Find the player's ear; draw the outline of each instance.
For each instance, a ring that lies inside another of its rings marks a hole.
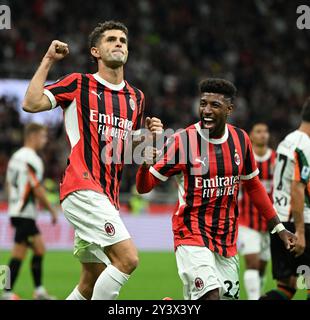
[[[234,104],[232,103],[230,103],[227,107],[227,114],[230,115],[231,115],[232,111],[233,113],[234,108]]]
[[[100,57],[99,50],[99,49],[95,47],[91,47],[91,50],[90,51],[92,56],[96,57],[94,58],[99,58]]]

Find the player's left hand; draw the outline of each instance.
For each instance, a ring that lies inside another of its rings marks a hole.
[[[149,166],[155,163],[157,157],[161,155],[161,151],[151,146],[147,146],[144,150],[143,154],[145,162],[144,161],[144,166],[147,167],[151,167]]]
[[[160,119],[159,119],[155,117],[149,118],[151,117],[146,117],[145,121],[145,125],[146,129],[150,130],[153,134],[161,134],[163,130],[163,125]]]
[[[304,233],[300,233],[296,232],[295,234],[297,238],[296,242],[295,247],[291,249],[292,250],[290,251],[295,253],[295,257],[297,257],[301,256],[304,252],[306,246],[306,242]]]
[[[280,238],[284,243],[285,246],[287,250],[291,250],[292,251],[295,247],[297,239],[297,237],[292,233],[286,229],[283,230],[278,233],[278,234]]]

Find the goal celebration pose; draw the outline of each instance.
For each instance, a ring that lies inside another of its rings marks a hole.
[[[270,230],[277,233],[287,249],[294,245],[296,237],[281,224],[264,187],[258,177],[259,172],[257,167],[249,137],[244,131],[227,123],[227,118],[233,109],[233,99],[236,93],[236,87],[228,81],[221,79],[206,79],[200,83],[200,100],[199,111],[200,121],[175,134],[170,138],[157,162],[149,168],[146,164],[140,166],[136,179],[138,193],[144,193],[148,192],[161,181],[165,181],[170,177],[176,174],[178,181],[179,204],[172,218],[176,257],[179,275],[184,285],[184,299],[191,299],[216,300],[221,298],[226,299],[238,299],[239,293],[239,281],[238,277],[239,267],[236,244],[238,233],[238,210],[237,201],[240,182],[242,180],[245,188],[254,204],[267,221]]]
[[[123,167],[125,145],[130,134],[138,134],[143,122],[144,104],[144,93],[124,80],[124,68],[128,55],[128,31],[125,25],[119,22],[108,21],[98,25],[89,36],[89,46],[92,57],[98,65],[98,71],[94,74],[71,73],[54,83],[44,87],[49,70],[56,61],[65,57],[69,52],[68,44],[56,40],[53,41],[29,85],[24,101],[24,111],[37,112],[52,109],[59,105],[64,110],[64,123],[71,149],[67,167],[60,188],[60,197],[65,216],[75,229],[75,242],[74,253],[83,265],[80,281],[67,300],[105,300],[116,299],[120,290],[138,264],[138,252],[119,214],[119,190]],[[161,120],[154,118],[146,118],[146,127],[154,133],[162,130]]]

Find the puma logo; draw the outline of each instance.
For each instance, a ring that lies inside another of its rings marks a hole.
[[[101,99],[101,97],[102,93],[101,91],[98,95],[93,89],[91,92],[91,93],[96,95],[99,99],[100,101]]]
[[[203,160],[202,160],[198,158],[195,159],[195,161],[204,165],[205,166],[207,166],[207,162],[205,161],[207,161],[207,157],[204,157]]]

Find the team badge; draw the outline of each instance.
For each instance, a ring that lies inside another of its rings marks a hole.
[[[104,226],[106,233],[110,236],[114,236],[115,234],[115,229],[113,225],[111,223],[107,222]]]
[[[237,151],[238,150],[235,150],[234,159],[235,162],[237,166],[239,166],[241,162],[240,157]]]
[[[131,97],[129,100],[129,104],[132,110],[134,111],[136,106],[134,101]]]
[[[310,167],[306,166],[303,166],[301,173],[301,179],[307,181],[309,180],[310,172]]]
[[[202,279],[198,277],[195,279],[195,286],[197,289],[197,290],[201,291],[204,287],[204,283]]]

